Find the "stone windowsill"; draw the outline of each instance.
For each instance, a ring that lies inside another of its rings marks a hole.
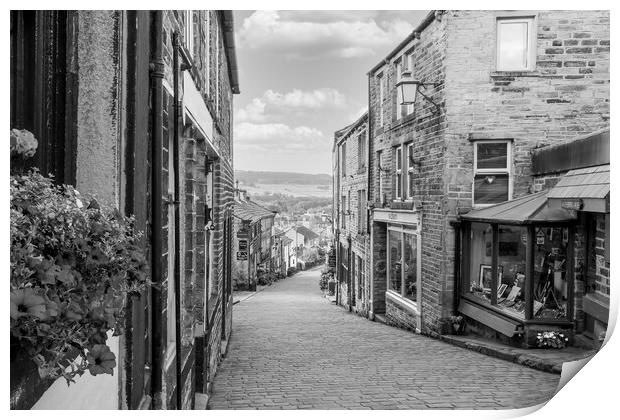
[[[537,71],[532,70],[530,71],[496,71],[490,72],[490,78],[509,77],[539,77],[543,74]]]
[[[399,295],[395,292],[388,290],[386,293],[386,299],[391,301],[400,307],[404,310],[414,315],[419,316],[420,314],[419,309],[417,304]]]

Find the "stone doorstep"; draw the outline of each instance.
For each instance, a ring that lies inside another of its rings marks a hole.
[[[563,349],[527,349],[512,347],[508,347],[492,341],[468,336],[444,335],[437,335],[436,338],[454,345],[490,356],[498,358],[535,369],[556,374],[561,374],[563,362],[579,360],[595,355],[596,351],[570,347]]]
[[[195,397],[194,410],[208,410],[209,395],[202,393],[195,393]]]

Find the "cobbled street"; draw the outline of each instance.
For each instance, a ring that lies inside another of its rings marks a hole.
[[[211,409],[495,409],[528,407],[548,400],[554,392],[561,376],[535,370],[454,346],[441,341],[374,322],[348,312],[322,297],[318,284],[320,269],[313,269],[282,280],[234,306],[233,321],[235,325],[227,355],[220,367],[214,383],[213,392],[209,405]]]

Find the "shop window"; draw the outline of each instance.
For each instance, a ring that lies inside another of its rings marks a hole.
[[[473,222],[471,226],[469,252],[469,280],[467,284],[466,295],[484,304],[492,305],[496,309],[515,318],[526,319],[526,312],[528,304],[526,300],[527,274],[527,262],[528,226],[519,225],[495,225]],[[568,242],[568,227],[535,227],[533,237],[533,268],[531,304],[533,318],[541,319],[566,320],[569,285],[566,278],[567,256],[566,249]],[[496,276],[493,275],[493,254],[496,253]]]
[[[388,281],[388,289],[413,302],[417,302],[417,293],[419,286],[418,263],[419,236],[411,231],[390,228],[388,231],[388,260],[389,264]]]
[[[535,22],[534,17],[521,17],[517,18],[499,18],[497,21],[497,71],[529,71],[534,70],[535,64]]]
[[[500,225],[498,228],[497,295],[496,304],[498,308],[507,313],[520,318],[525,318],[525,305],[526,252],[527,238],[527,228],[523,226],[516,226]]]
[[[534,275],[533,282],[533,314],[536,319],[565,319],[567,315],[568,287],[566,275],[567,261],[568,228],[536,227],[535,233]]]
[[[511,143],[507,141],[480,141],[474,143],[474,169],[473,194],[474,206],[494,204],[510,200],[512,187],[510,174],[511,162]]]

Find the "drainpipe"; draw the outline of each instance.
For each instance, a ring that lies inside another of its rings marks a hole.
[[[164,64],[162,56],[163,48],[163,11],[153,11],[152,16],[152,32],[151,36],[153,49],[150,63],[152,99],[151,118],[152,124],[151,128],[152,136],[151,165],[151,224],[152,228],[151,243],[151,274],[153,285],[151,289],[151,299],[152,369],[151,394],[155,405],[161,404],[162,374],[163,365],[162,360],[162,336],[161,332],[162,322],[161,269],[162,241],[161,233],[162,229],[161,211],[162,205],[162,178],[161,174],[162,162],[162,135],[163,87],[162,82],[164,75]]]
[[[461,283],[461,225],[460,221],[451,221],[450,224],[454,229],[455,233],[454,248],[454,277],[453,300],[453,306],[452,311],[455,315],[458,311],[460,297]]]
[[[174,145],[173,151],[174,196],[173,201],[175,207],[174,216],[174,279],[175,299],[174,304],[175,308],[175,332],[176,360],[176,380],[177,384],[176,395],[176,409],[180,411],[182,402],[182,362],[181,358],[182,354],[181,333],[181,300],[180,296],[181,292],[180,283],[181,278],[180,269],[180,176],[179,164],[180,156],[179,150],[181,145],[179,134],[181,129],[180,123],[182,115],[181,102],[179,99],[180,93],[180,82],[179,77],[181,72],[189,68],[185,62],[182,66],[179,62],[180,48],[179,36],[178,32],[173,32],[173,89],[174,93],[173,140]]]
[[[371,185],[372,181],[371,176],[372,130],[371,107],[370,93],[371,85],[371,75],[369,72],[368,77],[368,103],[367,116],[368,120],[367,127],[368,142],[367,147],[368,151],[367,156],[367,221],[366,230],[369,236],[367,239],[367,248],[370,254],[365,257],[369,262],[369,267],[366,271],[366,275],[368,292],[368,306],[367,317],[371,319],[371,313],[374,313],[374,301],[372,292],[374,287],[373,284],[373,265],[374,261],[373,254],[373,246],[371,223],[371,210],[370,206],[371,200]],[[369,303],[373,302],[372,307]]]

